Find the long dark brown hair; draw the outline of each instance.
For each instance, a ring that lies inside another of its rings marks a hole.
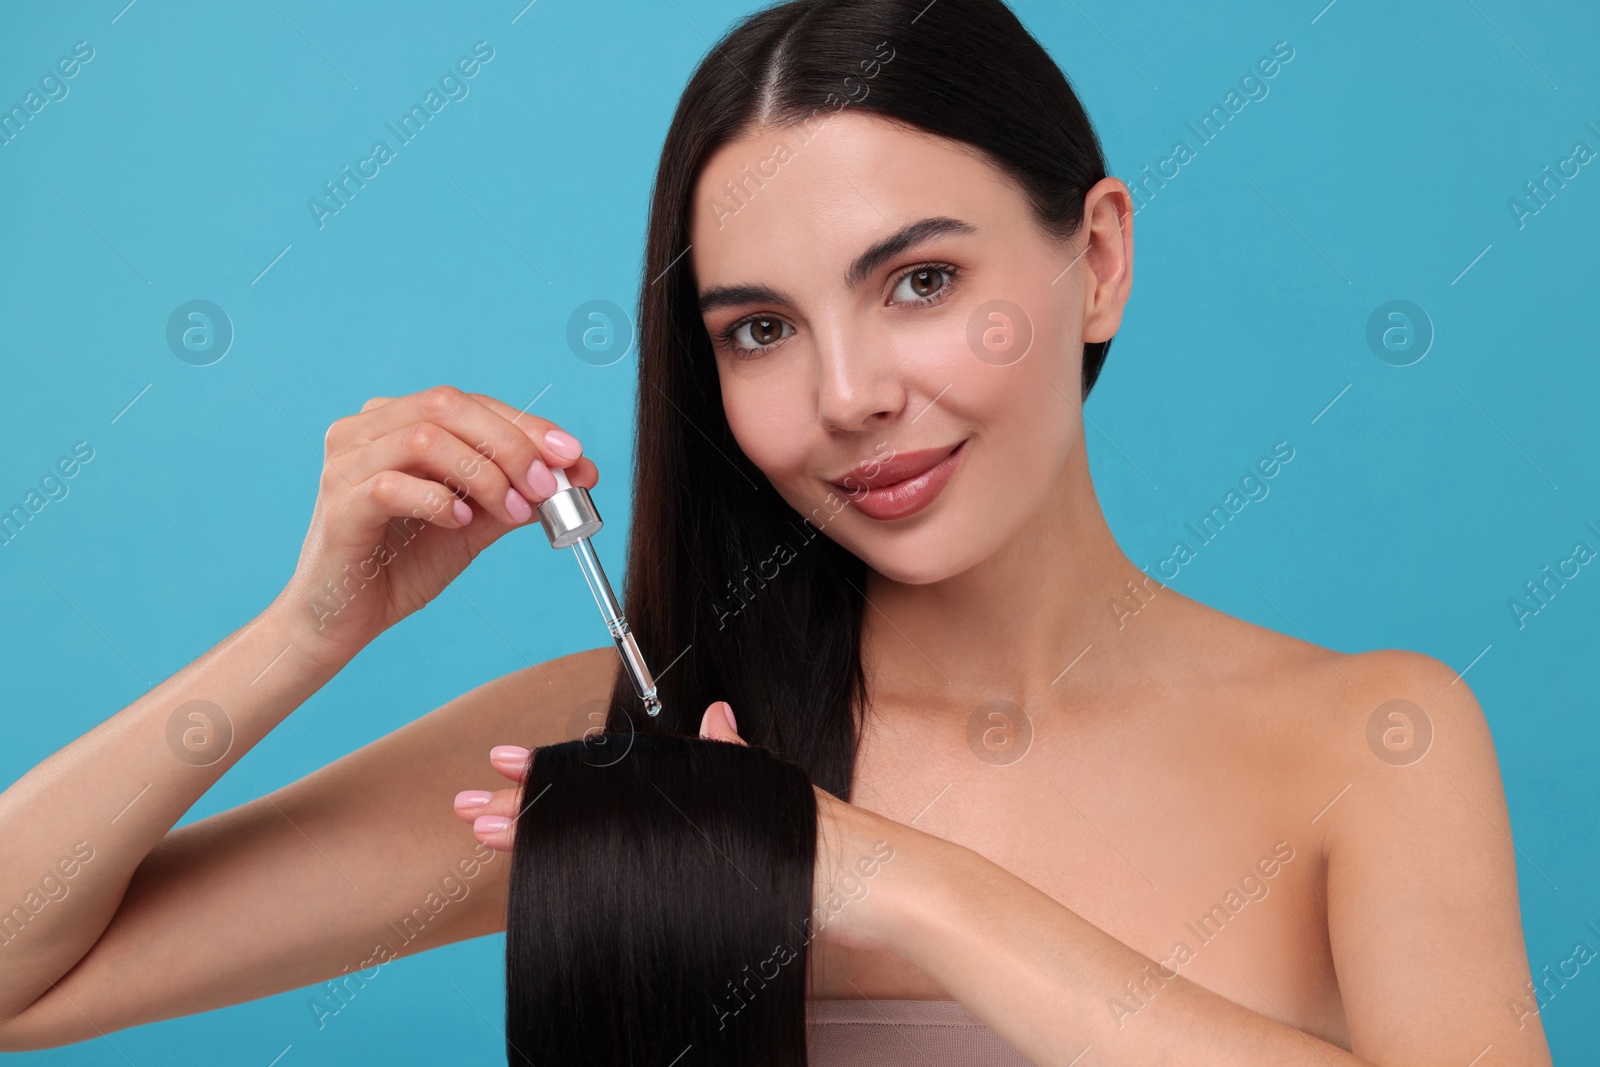
[[[867,690],[860,652],[866,565],[787,504],[738,446],[723,411],[712,345],[700,314],[689,239],[694,184],[705,161],[726,143],[757,127],[789,128],[851,106],[979,149],[1023,191],[1041,232],[1062,241],[1079,231],[1086,191],[1107,174],[1100,142],[1064,74],[1001,0],[795,0],[745,16],[704,56],[681,97],[663,145],[651,205],[639,310],[639,384],[632,517],[623,600],[637,639],[657,678],[664,711],[650,720],[619,667],[605,733],[664,731],[693,735],[708,704],[725,699],[736,709],[741,737],[793,760],[819,786],[848,801]],[[1109,349],[1110,340],[1084,344],[1082,394],[1086,399]]]
[[[807,1062],[805,1020],[809,943],[827,916],[812,909],[818,810],[813,786],[801,768],[759,747],[640,731],[622,752],[601,735],[534,748],[525,767],[527,803],[517,818],[506,904],[506,1061],[514,1067],[581,1064],[591,1067],[633,1067],[672,1063],[682,1067],[803,1067]]]

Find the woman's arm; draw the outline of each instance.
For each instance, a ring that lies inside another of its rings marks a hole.
[[[594,486],[599,473],[568,434],[495,398],[442,385],[398,398],[376,397],[329,427],[317,497],[295,572],[269,609],[211,651],[52,756],[0,794],[0,839],[7,846],[0,894],[0,1043],[62,1041],[291,987],[326,963],[329,944],[311,934],[325,913],[355,929],[358,919],[337,909],[388,902],[387,869],[372,841],[361,837],[363,823],[397,835],[385,844],[404,864],[433,862],[450,823],[429,823],[410,794],[394,789],[369,757],[354,756],[271,797],[169,834],[171,827],[229,767],[382,632],[427,604],[491,543],[533,518],[533,504],[557,490],[550,466],[566,468],[573,485]],[[175,978],[110,988],[106,966],[130,954],[175,965]],[[271,966],[250,977],[204,955],[224,949]],[[286,935],[258,922],[262,915],[309,905],[312,912],[285,915]],[[262,939],[261,946],[234,944],[224,931],[229,926]],[[216,921],[215,929],[195,935],[194,909]],[[427,762],[400,743],[401,755]],[[419,835],[414,818],[435,829]],[[286,902],[286,887],[306,896]],[[478,769],[464,759],[456,774]],[[346,865],[368,876],[364,887]]]
[[[1352,713],[1329,733],[1330,752],[1349,753],[1349,790],[1329,809],[1328,882],[1329,931],[1355,1055],[1282,1022],[1269,1003],[1253,1011],[1180,976],[1166,979],[1132,1025],[1119,1026],[1106,1004],[1156,963],[971,849],[907,827],[893,838],[897,856],[875,939],[919,968],[1026,1056],[1040,1064],[1138,1065],[1168,1063],[1231,1065],[1242,1063],[1467,1067],[1469,1063],[1545,1067],[1551,1062],[1531,993],[1517,901],[1515,859],[1493,746],[1477,701],[1449,668],[1425,656],[1393,652],[1369,654],[1361,699],[1346,702]],[[1427,756],[1408,765],[1384,762],[1367,749],[1366,722],[1373,709],[1396,697],[1425,708],[1433,733]]]
[[[246,752],[338,671],[297,653],[292,622],[274,606],[189,665],[36,766],[0,795],[0,838],[7,843],[0,888],[0,1020],[12,1020],[42,996],[94,947],[116,914],[135,872],[183,814]]]
[[[48,904],[0,957],[44,936],[31,923],[53,915],[63,928],[92,928],[75,967],[51,983],[49,962],[31,961],[46,993],[0,1027],[0,1049],[54,1048],[147,1022],[196,1013],[332,979],[351,989],[395,958],[504,929],[507,866],[505,859],[480,845],[450,810],[454,792],[493,780],[487,750],[507,736],[527,744],[549,744],[583,732],[577,709],[609,694],[616,667],[615,649],[601,647],[496,678],[327,766],[261,798],[166,833],[159,820],[188,803],[152,789],[116,821],[119,828],[150,799],[166,804],[146,818],[157,842],[122,889],[109,877],[93,888],[110,903],[79,895],[89,874],[111,871],[120,848],[96,849],[61,902]],[[82,803],[84,840],[97,841],[96,831],[127,802],[110,784],[98,809],[82,797],[103,794],[98,785],[58,775],[53,789],[72,810]],[[266,729],[269,708],[247,716],[239,705],[234,729]],[[162,741],[149,760],[174,760]],[[90,744],[119,744],[114,735]],[[210,782],[222,771],[205,767]],[[239,672],[245,686],[255,672]]]

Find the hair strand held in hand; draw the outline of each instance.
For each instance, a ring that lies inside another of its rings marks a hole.
[[[508,898],[506,957],[506,1030],[508,1063],[515,1067],[572,1064],[625,1067],[803,1067],[806,1062],[805,1003],[817,832],[817,802],[810,780],[800,768],[758,747],[663,734],[640,734],[624,738],[599,734],[532,750],[516,830]]]

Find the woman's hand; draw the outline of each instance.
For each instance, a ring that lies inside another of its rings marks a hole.
[[[534,517],[533,506],[552,495],[557,487],[549,468],[566,468],[572,484],[592,488],[599,478],[595,464],[581,456],[581,445],[547,420],[523,413],[495,398],[442,385],[398,398],[375,397],[358,412],[333,422],[325,437],[325,463],[310,526],[293,576],[274,604],[292,618],[303,649],[318,660],[342,665],[385,630],[430,602],[490,543]]]
[[[810,930],[825,939],[855,948],[892,948],[891,933],[904,914],[905,888],[913,882],[910,862],[902,857],[898,869],[894,859],[911,844],[938,840],[866,809],[848,803],[813,785],[817,803],[818,830]],[[496,770],[518,785],[494,791],[466,790],[455,796],[457,816],[473,824],[475,838],[500,851],[511,851],[515,837],[515,819],[520,809],[523,775],[530,750],[519,746],[496,746],[489,757]],[[700,737],[743,745],[731,707],[723,700],[711,704],[702,716]]]
[[[457,794],[454,804],[457,815],[473,825],[476,839],[499,851],[511,852],[515,836],[514,820],[519,812],[524,775],[530,751],[522,746],[507,745],[491,748],[490,761],[497,772],[517,785],[491,792],[484,790],[466,790]],[[737,735],[730,706],[720,701],[711,705],[703,716],[700,737],[745,744]]]

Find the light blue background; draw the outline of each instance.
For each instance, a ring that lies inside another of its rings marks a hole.
[[[572,309],[596,298],[635,308],[652,171],[677,95],[710,42],[752,4],[696,0],[333,5],[291,0],[107,2],[0,9],[0,105],[9,108],[79,39],[96,55],[0,155],[1,508],[17,503],[77,440],[96,455],[0,555],[0,639],[7,679],[0,781],[7,783],[192,660],[264,607],[291,574],[315,497],[323,432],[366,399],[450,383],[534,406],[578,436],[604,473],[595,496],[609,523],[596,548],[620,578],[628,502],[635,358],[600,368],[576,359],[564,340]],[[1582,941],[1600,950],[1596,694],[1600,566],[1590,564],[1520,631],[1506,602],[1581,540],[1600,551],[1595,405],[1600,162],[1591,162],[1520,230],[1507,202],[1581,140],[1600,152],[1599,13],[1578,0],[1180,4],[1017,0],[1015,9],[1071,77],[1103,139],[1113,172],[1132,183],[1267,53],[1286,40],[1295,57],[1136,217],[1136,285],[1124,324],[1089,406],[1091,463],[1111,526],[1135,561],[1152,564],[1278,440],[1291,442],[1296,458],[1171,584],[1218,608],[1341,650],[1415,648],[1463,670],[1493,726],[1514,826],[1529,954],[1536,975]],[[490,678],[606,639],[576,568],[529,530],[491,548],[434,605],[387,634],[242,760],[189,814],[202,818],[292,781]],[[503,1057],[499,936],[392,965],[319,1033],[304,990],[16,1059],[43,1064],[270,1063],[412,1062],[493,1062]],[[480,39],[496,50],[469,87],[319,232],[305,204]],[[1600,1056],[1600,969],[1587,966],[1542,1013],[1558,1064]],[[223,306],[237,331],[230,353],[207,368],[175,359],[163,336],[172,309],[199,297]],[[1368,315],[1391,298],[1420,304],[1437,333],[1427,357],[1403,368],[1379,360],[1365,342]]]

